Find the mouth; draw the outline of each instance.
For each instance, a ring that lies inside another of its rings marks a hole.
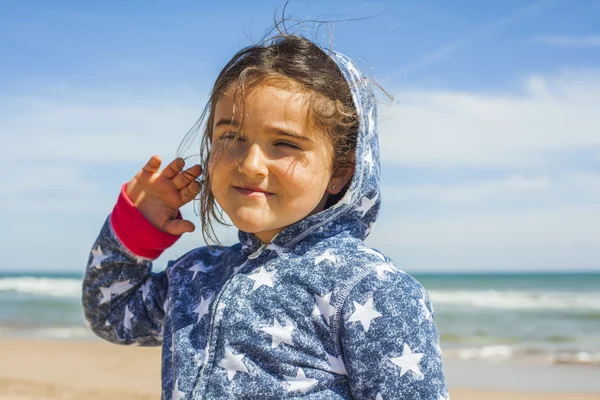
[[[240,187],[242,186],[234,186],[234,189],[240,193],[245,195],[254,196],[270,196],[274,194],[265,190],[256,187],[246,186]]]

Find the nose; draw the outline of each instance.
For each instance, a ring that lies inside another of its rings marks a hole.
[[[240,163],[238,163],[238,169],[244,174],[248,176],[266,176],[268,173],[267,164],[267,160],[259,145],[255,143],[249,146],[242,159]]]

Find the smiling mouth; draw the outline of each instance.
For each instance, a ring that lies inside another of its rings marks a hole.
[[[242,194],[248,195],[261,196],[270,196],[274,194],[275,193],[268,192],[258,188],[248,187],[244,187],[234,186],[235,189]]]

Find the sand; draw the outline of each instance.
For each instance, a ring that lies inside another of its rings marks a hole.
[[[98,341],[82,342],[9,339],[0,339],[0,400],[23,400],[80,399],[94,400],[107,399],[124,399],[143,400],[160,398],[160,348],[146,348],[118,346]],[[456,400],[593,400],[600,400],[600,394],[550,393],[527,391],[506,391],[487,389],[472,389],[451,387],[451,399]]]

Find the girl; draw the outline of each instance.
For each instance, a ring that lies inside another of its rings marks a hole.
[[[447,399],[439,339],[428,294],[416,280],[396,268],[388,256],[365,246],[363,241],[372,229],[379,210],[379,154],[374,97],[369,82],[350,59],[336,52],[324,50],[305,38],[285,34],[239,51],[218,76],[206,112],[207,117],[201,151],[202,162],[184,171],[184,162],[180,157],[159,172],[161,160],[155,155],[123,189],[92,250],[83,286],[83,303],[87,322],[96,335],[117,344],[162,345],[162,399],[274,399],[300,397],[307,399]],[[239,243],[229,246],[198,247],[168,265],[164,272],[151,272],[151,263],[183,233],[195,230],[191,221],[183,220],[177,210],[201,192],[202,229],[205,237],[214,238],[211,221],[220,220],[215,201],[239,230]]]

